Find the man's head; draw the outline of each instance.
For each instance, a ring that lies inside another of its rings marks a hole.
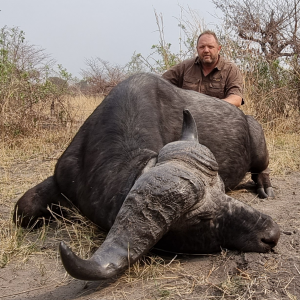
[[[215,33],[211,31],[207,30],[200,34],[198,38],[197,44],[197,48],[198,56],[202,64],[208,66],[213,66],[217,63],[219,54],[221,49],[221,45],[219,44],[218,39]]]

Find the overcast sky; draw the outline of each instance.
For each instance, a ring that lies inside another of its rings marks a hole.
[[[214,25],[221,22],[213,15],[220,13],[209,0],[174,1],[170,0],[50,0],[0,0],[0,26],[17,27],[24,31],[26,41],[41,48],[60,64],[75,76],[80,77],[80,70],[86,68],[85,59],[98,57],[115,65],[124,65],[130,61],[132,55],[135,51],[144,55],[149,55],[151,46],[158,43],[159,37],[155,18],[154,10],[163,15],[166,40],[178,46],[179,33],[178,20],[180,16],[180,6],[195,10],[205,23],[209,29],[214,29]]]

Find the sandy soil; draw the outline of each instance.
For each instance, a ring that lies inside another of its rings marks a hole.
[[[224,249],[221,253],[212,255],[194,256],[165,256],[152,254],[142,263],[116,278],[110,280],[95,282],[86,282],[73,279],[66,274],[61,264],[57,249],[58,243],[54,236],[49,235],[42,249],[27,257],[25,261],[14,260],[0,270],[0,299],[108,299],[254,299],[300,299],[300,188],[300,172],[284,176],[272,177],[272,182],[276,194],[276,198],[262,200],[257,198],[254,192],[252,182],[248,178],[230,195],[270,215],[281,227],[281,236],[279,242],[274,251],[265,254],[253,253],[241,253]],[[0,212],[9,216],[9,209],[3,207]]]

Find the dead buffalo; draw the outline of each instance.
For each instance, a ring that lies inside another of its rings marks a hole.
[[[154,246],[174,252],[205,253],[219,251],[221,247],[246,251],[266,252],[275,246],[279,238],[279,228],[269,217],[226,195],[224,187],[231,189],[237,185],[248,171],[252,172],[261,196],[273,195],[268,175],[264,172],[268,165],[268,155],[262,129],[254,119],[245,115],[236,107],[221,100],[198,93],[177,88],[159,77],[149,74],[138,74],[124,81],[114,88],[101,104],[85,122],[58,161],[53,175],[25,193],[16,205],[14,219],[24,227],[39,217],[49,217],[47,206],[53,204],[68,205],[62,194],[72,202],[87,217],[109,233],[105,241],[89,260],[83,260],[74,255],[64,243],[60,244],[61,259],[66,269],[75,278],[86,280],[97,280],[112,277],[134,262]]]

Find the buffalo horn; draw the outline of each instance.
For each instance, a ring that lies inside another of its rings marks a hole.
[[[196,123],[193,117],[188,109],[184,109],[186,110],[183,110],[183,123],[182,132],[181,136],[180,141],[194,141],[198,142],[198,135]]]

